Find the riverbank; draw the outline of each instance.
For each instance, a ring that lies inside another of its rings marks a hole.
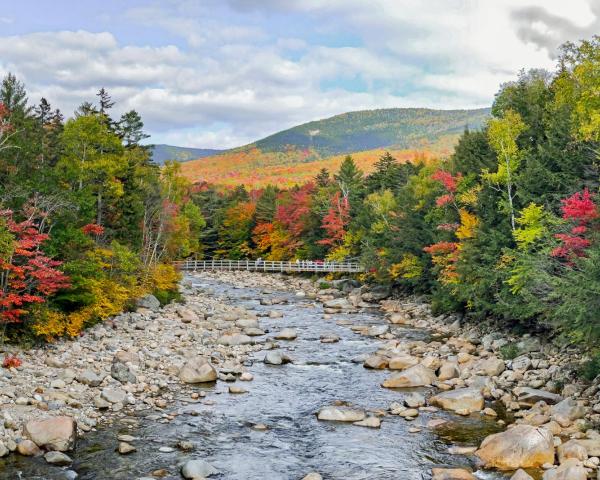
[[[123,457],[146,447],[134,433],[135,418],[154,423],[158,452],[180,451],[182,462],[193,444],[185,437],[170,442],[165,434],[172,426],[181,431],[188,415],[219,414],[215,400],[231,399],[227,419],[242,408],[241,398],[248,398],[242,419],[254,431],[276,430],[272,420],[259,421],[260,404],[283,409],[276,419],[298,414],[303,437],[314,425],[314,413],[319,412],[319,423],[325,424],[332,419],[358,423],[325,443],[363,437],[360,426],[378,432],[370,441],[388,439],[393,444],[415,442],[422,448],[434,448],[423,435],[445,438],[453,431],[444,449],[417,478],[432,472],[434,479],[481,479],[477,464],[508,471],[527,466],[531,475],[546,480],[575,480],[595,473],[600,453],[600,435],[589,426],[597,421],[596,387],[566,383],[561,365],[572,359],[568,352],[559,353],[529,336],[516,340],[499,333],[485,334],[473,325],[461,325],[454,316],[433,317],[427,305],[411,299],[389,300],[384,289],[353,288],[352,282],[336,282],[337,289],[296,277],[235,272],[202,273],[197,279],[230,285],[228,296],[214,295],[210,287],[194,285],[192,276],[181,285],[186,304],[161,307],[147,297],[137,312],[124,314],[93,328],[76,341],[58,343],[39,350],[19,353],[25,362],[17,369],[3,371],[0,390],[4,420],[2,432],[3,455],[12,450],[37,456],[42,450],[64,450],[67,456],[76,436],[94,435],[96,430],[110,431],[112,424],[119,427],[113,443]],[[343,368],[350,394],[328,383],[318,386],[309,411],[294,414],[288,406],[308,398],[293,399],[276,389],[288,380],[294,388],[299,377],[310,373],[308,383],[338,381],[337,373],[322,368]],[[376,458],[378,463],[369,470],[404,471],[406,458]],[[275,363],[289,355],[296,363],[273,369],[251,373],[265,356]],[[347,367],[343,356],[319,359],[339,343],[339,347],[361,370]],[[44,424],[45,417],[59,417],[61,438],[44,439],[44,431],[56,430],[56,424]],[[386,321],[376,316],[361,325],[362,312],[382,309]],[[481,434],[501,431],[514,420],[516,426],[483,442]],[[178,478],[177,468],[155,470],[165,478]],[[70,460],[53,452],[47,460],[68,466]],[[217,389],[198,388],[204,381],[217,379]],[[312,469],[326,475],[331,466],[323,462]],[[508,350],[517,356],[510,360],[502,358],[507,345],[515,345]],[[206,433],[206,442],[217,442],[218,433]],[[258,456],[270,449],[256,440]],[[461,438],[456,432],[464,425],[472,429]],[[301,348],[306,358],[298,363],[296,348]],[[290,326],[291,312],[303,321]],[[523,471],[514,479],[528,479]],[[308,474],[308,464],[297,469]],[[268,404],[281,394],[281,401]]]

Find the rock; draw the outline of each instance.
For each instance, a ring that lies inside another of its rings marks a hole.
[[[322,480],[322,476],[319,473],[315,472],[311,472],[302,478],[302,480]]]
[[[428,386],[434,383],[437,379],[437,378],[434,372],[420,364],[418,364],[403,371],[395,374],[385,380],[382,384],[383,387],[390,388],[404,388],[424,386]]]
[[[90,369],[86,369],[79,374],[76,378],[78,382],[92,387],[96,387],[100,385],[104,378],[100,376]]]
[[[439,369],[438,375],[438,379],[441,381],[449,380],[460,376],[460,371],[456,362],[444,361]]]
[[[585,407],[581,406],[574,400],[568,397],[567,399],[563,400],[550,408],[550,412],[551,418],[563,427],[567,427],[571,425],[573,421],[583,417],[586,412]]]
[[[138,449],[132,445],[126,442],[119,442],[118,447],[118,452],[123,455],[129,454],[134,452]]]
[[[341,310],[345,309],[349,309],[353,308],[352,304],[345,298],[337,298],[335,299],[329,300],[324,303],[324,307],[331,309]]]
[[[383,335],[384,335],[389,332],[389,325],[385,324],[387,325],[373,325],[368,328],[366,332],[366,336],[377,337]]]
[[[186,308],[180,308],[177,312],[181,319],[182,323],[191,323],[197,320],[198,316],[191,310]]]
[[[284,328],[276,334],[274,338],[278,340],[293,340],[297,338],[297,331],[291,328]]]
[[[444,409],[456,412],[462,413],[460,414],[477,412],[483,409],[485,401],[479,389],[471,388],[460,388],[451,391],[443,392],[430,398],[429,401],[431,405],[438,406]]]
[[[533,477],[532,477],[523,470],[519,468],[511,478],[510,480],[534,480]]]
[[[31,440],[37,445],[47,450],[68,451],[73,449],[76,441],[77,431],[77,426],[75,421],[72,417],[66,416],[58,416],[40,420],[32,420],[27,423],[23,430],[24,435]]]
[[[4,457],[8,455],[10,452],[10,451],[4,443],[0,442],[0,457]]]
[[[487,467],[496,468],[500,470],[515,470],[519,468],[537,468],[546,463],[552,464],[554,460],[554,449],[553,436],[547,429],[528,425],[517,425],[503,432],[491,435],[485,438],[476,454]]]
[[[366,415],[364,411],[352,407],[336,406],[327,406],[322,408],[318,411],[317,416],[318,420],[328,421],[349,422],[358,422],[363,420]]]
[[[542,480],[587,480],[587,473],[581,462],[575,459],[568,459],[556,469],[547,470],[543,475]]]
[[[217,380],[218,376],[216,369],[205,359],[201,357],[196,357],[188,360],[179,372],[179,377],[182,382],[190,384],[213,382]]]
[[[269,315],[270,318],[282,318],[283,316],[283,312],[276,310],[271,310],[268,315]]]
[[[380,428],[381,424],[381,420],[377,417],[373,416],[370,416],[361,421],[353,422],[353,425],[371,428]]]
[[[96,396],[93,401],[96,408],[101,409],[108,409],[111,405],[111,403],[107,401],[103,398],[100,396]]]
[[[67,455],[61,452],[55,451],[50,451],[43,456],[47,463],[59,466],[64,466],[72,464],[72,459]]]
[[[157,311],[160,307],[160,303],[158,299],[153,295],[147,295],[138,299],[136,303],[138,307],[148,309],[152,311]]]
[[[510,364],[513,371],[524,372],[528,370],[531,367],[532,363],[531,359],[527,355],[523,355],[513,359]]]
[[[418,358],[407,354],[403,355],[392,357],[389,361],[388,368],[392,370],[403,370],[409,368],[418,364],[419,362]]]
[[[229,388],[228,390],[230,394],[243,394],[247,393],[247,390],[241,387],[233,385],[234,386],[229,386]]]
[[[218,474],[220,472],[207,462],[203,460],[197,459],[187,461],[181,468],[181,473],[185,479],[196,480],[200,480],[203,478]]]
[[[568,459],[573,458],[583,462],[588,459],[588,453],[586,447],[577,440],[570,440],[565,443],[560,445],[557,450],[559,463],[562,464]]]
[[[113,362],[111,368],[111,376],[115,379],[123,384],[128,383],[137,383],[137,378],[129,368],[128,366],[123,363],[119,362]]]
[[[125,391],[120,389],[104,388],[101,393],[101,398],[111,403],[111,404],[115,404],[119,403],[124,404],[127,399],[127,395]]]
[[[467,470],[460,468],[432,468],[432,480],[477,480],[475,476]]]
[[[376,369],[383,369],[387,367],[388,363],[388,358],[378,355],[370,355],[365,361],[363,365],[365,368]]]
[[[290,363],[291,359],[280,351],[278,350],[273,350],[266,353],[263,363],[273,365],[280,365]]]
[[[540,401],[544,401],[547,405],[553,405],[562,401],[562,396],[542,390],[526,387],[518,387],[513,390],[518,402],[531,406]]]
[[[417,392],[412,392],[412,393],[404,397],[404,402],[407,407],[413,408],[417,408],[421,407],[425,405],[426,401],[425,397],[421,394]]]
[[[494,356],[491,356],[477,361],[473,368],[474,373],[490,376],[498,376],[505,370],[505,366],[504,361]]]
[[[227,334],[220,337],[216,342],[221,345],[232,346],[247,345],[252,343],[252,338],[248,335],[237,333],[233,334]]]
[[[251,381],[255,378],[254,377],[250,372],[244,372],[240,375],[239,380],[242,381]]]
[[[25,439],[18,443],[17,448],[18,453],[24,456],[37,456],[42,455],[42,452],[38,446],[32,441],[28,439]]]

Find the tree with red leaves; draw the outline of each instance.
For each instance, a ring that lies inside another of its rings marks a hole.
[[[586,187],[582,192],[577,192],[571,196],[562,200],[562,219],[570,221],[575,221],[576,225],[571,228],[569,233],[561,233],[555,234],[555,237],[563,243],[551,252],[552,257],[563,258],[570,262],[575,257],[582,257],[586,255],[585,250],[591,245],[591,241],[585,237],[589,223],[598,218],[598,209],[592,198],[591,194]]]
[[[32,221],[15,222],[11,211],[0,212],[0,323],[19,323],[28,312],[27,305],[45,303],[47,297],[62,289],[70,286],[69,278],[57,268],[62,262],[53,260],[45,255],[41,245],[48,239],[48,235],[40,233]]]
[[[323,218],[321,227],[327,232],[327,237],[317,242],[323,245],[335,246],[342,244],[346,233],[346,228],[350,220],[350,204],[347,196],[342,196],[338,190],[331,200],[331,205],[327,213]]]

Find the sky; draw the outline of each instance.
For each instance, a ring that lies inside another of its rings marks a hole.
[[[490,106],[501,83],[514,80],[520,69],[539,68],[554,69],[560,43],[588,38],[600,31],[600,0],[137,0],[22,0],[15,2],[0,0],[0,76],[12,71],[26,85],[32,104],[43,96],[69,116],[82,101],[93,100],[100,86],[106,88],[116,102],[115,115],[135,108],[142,116],[151,142],[203,148],[226,148],[243,145],[291,126],[353,110],[394,107],[473,108]]]

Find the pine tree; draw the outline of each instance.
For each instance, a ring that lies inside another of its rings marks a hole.
[[[4,78],[0,87],[0,102],[10,111],[12,115],[18,114],[24,116],[30,112],[30,109],[27,105],[28,98],[25,89],[24,84],[18,80],[14,74],[8,72],[8,75]]]
[[[329,185],[330,183],[330,175],[329,171],[325,168],[322,168],[319,172],[315,177],[315,183],[320,187],[324,187]]]
[[[119,137],[123,139],[126,147],[131,147],[135,145],[139,145],[139,142],[149,137],[143,130],[144,124],[139,114],[134,110],[124,113],[117,124],[116,130]]]

